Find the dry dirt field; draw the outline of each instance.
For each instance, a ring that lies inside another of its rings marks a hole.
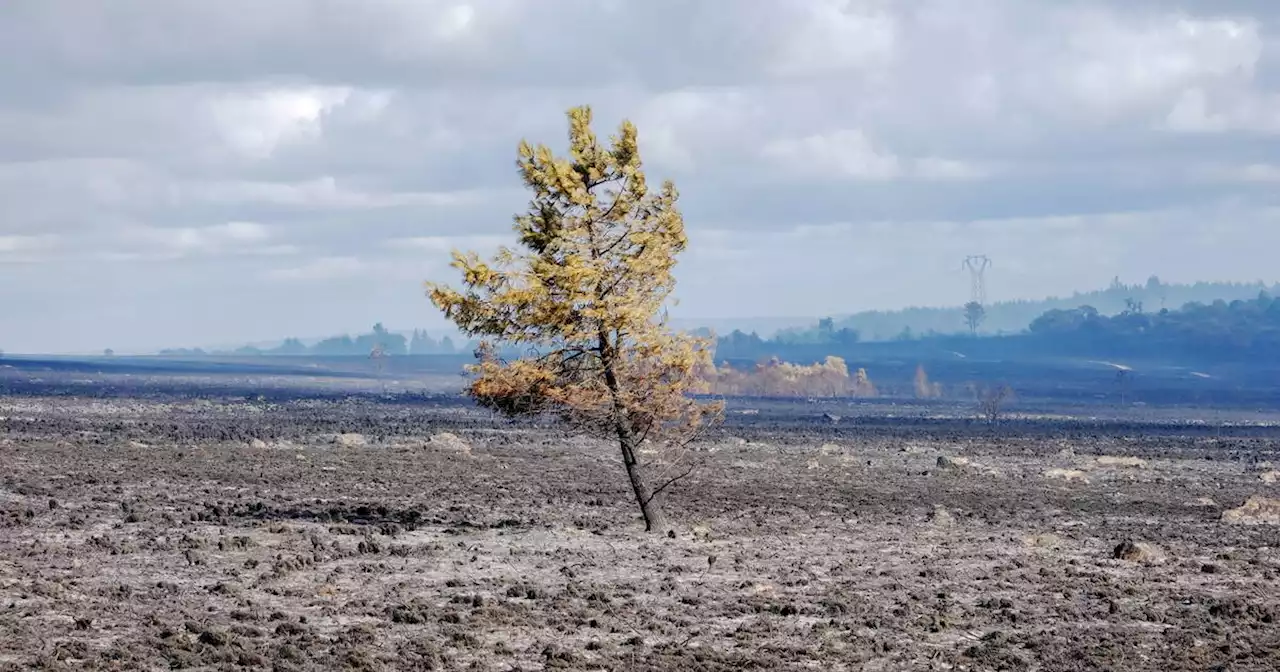
[[[1280,670],[1280,526],[1264,500],[1233,514],[1250,497],[1280,497],[1280,430],[1196,429],[1014,424],[994,430],[965,423],[809,422],[820,411],[797,404],[790,424],[777,415],[739,416],[699,448],[707,464],[673,493],[666,507],[681,531],[675,538],[643,535],[613,448],[552,430],[500,424],[453,403],[309,400],[271,402],[8,396],[0,407],[0,669],[525,670]]]

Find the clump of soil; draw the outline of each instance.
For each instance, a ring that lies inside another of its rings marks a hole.
[[[928,517],[928,521],[936,527],[946,528],[955,525],[955,517],[944,507],[940,505],[935,505]]]
[[[1101,456],[1096,459],[1097,465],[1126,468],[1145,468],[1147,465],[1147,461],[1140,458],[1127,456]]]
[[[1079,482],[1088,484],[1089,480],[1085,472],[1077,469],[1055,468],[1051,468],[1044,471],[1042,475],[1047,479],[1060,480],[1071,482]]]
[[[1136,542],[1132,540],[1125,540],[1115,547],[1112,554],[1113,558],[1140,564],[1155,564],[1163,562],[1166,558],[1164,551],[1156,545],[1145,542]]]
[[[433,435],[428,443],[428,447],[433,449],[467,456],[471,455],[472,448],[470,444],[455,434],[448,432],[440,432]]]
[[[1222,512],[1222,522],[1236,524],[1280,524],[1280,499],[1269,498],[1263,496],[1255,495],[1249,497],[1242,506]]]
[[[368,445],[368,439],[363,434],[355,433],[341,433],[334,436],[333,443],[338,446],[350,448],[363,447]]]

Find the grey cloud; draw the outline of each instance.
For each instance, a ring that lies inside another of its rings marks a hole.
[[[134,0],[87,6],[70,0],[21,0],[10,8],[14,18],[0,36],[10,55],[28,58],[29,67],[8,66],[5,77],[30,83],[45,75],[74,83],[174,84],[191,81],[232,82],[263,78],[297,78],[331,83],[357,81],[396,86],[485,85],[611,85],[620,81],[670,85],[690,83],[721,84],[745,80],[762,67],[773,67],[783,60],[828,62],[811,48],[816,39],[828,50],[848,51],[841,38],[857,38],[864,45],[876,31],[877,2],[854,3],[867,7],[833,27],[830,20],[842,2],[776,3],[765,0],[743,0],[732,5],[659,0],[643,3],[589,0],[564,0],[549,11],[544,3],[504,0],[466,3],[433,0],[282,0],[268,4],[239,0],[200,5]],[[874,47],[862,47],[847,58],[874,56]],[[654,49],[656,35],[661,35],[662,49]],[[566,33],[566,18],[574,28]]]
[[[0,30],[0,234],[0,348],[12,350],[187,345],[349,330],[378,319],[407,327],[439,324],[421,295],[421,279],[449,279],[447,251],[454,246],[489,248],[509,235],[511,216],[526,204],[513,163],[520,138],[563,146],[565,107],[590,102],[603,135],[625,116],[637,122],[651,177],[676,179],[694,245],[682,266],[681,313],[717,316],[830,312],[909,302],[950,302],[946,273],[955,256],[985,249],[1025,294],[1067,291],[1125,271],[1174,277],[1195,246],[1235,259],[1201,265],[1204,277],[1253,277],[1269,268],[1262,243],[1275,229],[1280,142],[1280,5],[1262,0],[825,0],[712,2],[589,0],[429,0],[226,0],[219,2],[9,0]],[[841,286],[833,299],[816,286]]]

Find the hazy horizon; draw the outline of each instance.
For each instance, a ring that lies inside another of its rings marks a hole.
[[[490,249],[512,239],[510,218],[527,200],[512,166],[521,137],[564,150],[566,107],[591,103],[602,136],[626,116],[636,122],[649,176],[677,181],[691,241],[679,267],[676,318],[705,320],[808,318],[914,305],[956,305],[969,297],[963,256],[988,254],[990,300],[1037,299],[1158,276],[1168,282],[1280,280],[1271,257],[1280,246],[1280,4],[1258,0],[1109,0],[877,0],[714,3],[496,0],[485,2],[218,2],[9,0],[0,21],[0,288],[0,348],[10,352],[85,352],[243,343],[352,332],[379,321],[397,329],[446,327],[422,293],[422,281],[457,279],[447,266],[450,247]]]
[[[325,333],[300,333],[292,332],[261,337],[219,342],[205,340],[196,342],[141,345],[127,343],[125,347],[113,347],[57,351],[6,351],[11,355],[99,356],[107,348],[119,355],[150,355],[165,350],[181,350],[200,349],[210,352],[226,352],[245,347],[274,348],[287,339],[297,339],[308,345],[330,338],[367,334],[374,323],[381,323],[389,332],[409,336],[415,331],[423,330],[433,338],[448,336],[459,345],[468,338],[457,331],[454,325],[438,319],[429,326],[395,323],[379,320],[362,325],[352,325]],[[787,329],[810,327],[826,316],[840,320],[875,311],[894,313],[919,309],[961,309],[964,298],[950,304],[911,304],[886,308],[804,315],[770,315],[673,317],[670,322],[675,329],[689,330],[709,328],[720,337],[734,331],[753,332],[768,339]],[[1004,298],[988,301],[990,305],[1027,300],[1032,302],[1060,300],[1104,290],[1105,286],[1078,289],[1059,295]],[[1221,284],[1233,281],[1201,280],[1189,283],[1170,283],[1161,278],[1162,284],[1188,288],[1198,283]],[[1122,284],[1130,287],[1143,284],[1145,279],[1121,278]],[[1174,309],[1183,307],[1177,301],[1168,308]],[[1252,285],[1258,281],[1240,281],[1242,285]],[[1269,290],[1280,283],[1265,283]],[[963,331],[961,323],[956,322],[956,331]],[[1233,300],[1225,294],[1214,298]]]

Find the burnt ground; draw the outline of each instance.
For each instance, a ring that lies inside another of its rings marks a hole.
[[[1187,425],[1172,411],[1130,420],[1047,417],[1047,407],[992,429],[955,416],[957,409],[840,404],[841,422],[822,421],[823,405],[771,401],[757,414],[730,413],[728,425],[697,447],[704,466],[673,490],[666,506],[680,533],[674,538],[643,534],[613,448],[549,428],[501,424],[451,399],[166,397],[157,393],[145,397],[19,395],[0,400],[0,669],[713,670],[746,669],[883,670],[1275,670],[1280,666],[1280,525],[1223,523],[1222,513],[1254,495],[1280,496],[1280,486],[1262,478],[1280,462],[1280,428],[1215,420]],[[1125,540],[1154,545],[1146,559],[1114,559],[1112,549]]]

